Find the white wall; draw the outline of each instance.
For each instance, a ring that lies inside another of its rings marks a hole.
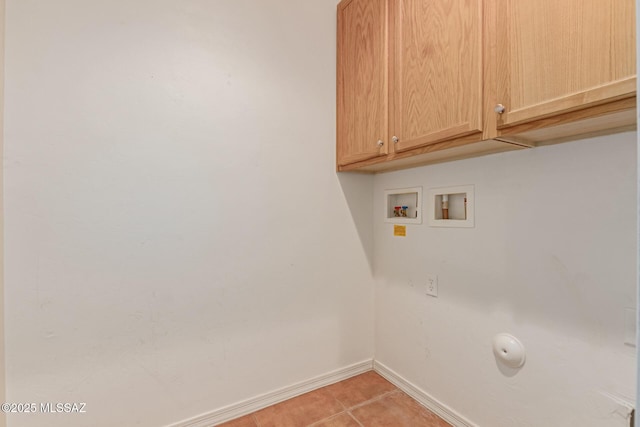
[[[376,284],[376,359],[481,427],[543,426],[548,427],[588,427],[629,426],[622,409],[609,394],[633,402],[635,394],[635,349],[624,345],[624,309],[635,307],[636,257],[636,133],[622,134],[379,175],[374,180],[374,259]],[[382,222],[384,189],[423,186],[425,193],[432,187],[475,184],[475,229],[431,228],[427,224],[409,225],[406,238],[393,237],[392,225]],[[510,332],[520,339],[527,349],[527,363],[517,374],[499,369],[491,351],[491,337],[500,332]],[[421,288],[428,273],[439,275],[439,298],[425,296]]]
[[[640,409],[640,361],[636,356],[636,394],[635,407]],[[637,249],[636,254],[636,301],[640,300],[640,253]],[[640,32],[636,30],[636,70],[640,69]],[[636,197],[637,202],[636,207],[637,223],[640,224],[640,193],[637,188]],[[640,313],[636,312],[636,340],[640,342]],[[636,181],[640,183],[640,153],[637,153],[637,159],[636,166],[637,172]],[[636,23],[640,21],[640,0],[636,0],[635,4],[636,18]],[[636,125],[640,120],[640,110],[636,109]],[[636,230],[637,233],[636,240],[640,245],[640,230]],[[634,427],[640,427],[640,421],[636,416]],[[640,85],[636,79],[636,93],[640,92]],[[640,145],[640,138],[637,134],[637,142],[636,146]]]
[[[5,356],[4,335],[4,312],[4,245],[0,245],[0,342],[2,345],[0,348],[0,402],[6,402]],[[3,135],[4,121],[4,25],[5,21],[4,17],[5,5],[5,0],[0,0],[0,155],[3,151],[3,145],[4,139]],[[3,205],[2,176],[3,165],[0,163],[0,211],[4,211]],[[3,242],[4,224],[4,215],[0,216],[0,242]],[[6,417],[4,413],[0,413],[0,427],[6,427]]]
[[[163,0],[61,1],[7,0],[5,203],[6,207],[6,336],[8,401],[21,402],[87,402],[87,415],[11,415],[9,426],[156,426],[175,422],[370,358],[373,352],[373,293],[370,268],[371,222],[355,226],[351,216],[372,211],[371,179],[352,176],[339,179],[334,172],[335,110],[335,0],[314,1],[256,0]],[[343,191],[362,195],[347,202]]]

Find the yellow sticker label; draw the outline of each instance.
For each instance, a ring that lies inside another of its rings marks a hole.
[[[404,225],[394,225],[394,236],[406,237],[406,226]]]

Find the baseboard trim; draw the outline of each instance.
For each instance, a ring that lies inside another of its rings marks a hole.
[[[356,375],[369,371],[373,369],[373,360],[369,359],[316,377],[293,385],[269,392],[259,396],[234,404],[173,424],[167,427],[208,427],[228,421],[251,413],[269,406],[300,395],[331,384],[344,380]]]
[[[455,427],[479,427],[452,409],[410,382],[380,362],[374,361],[373,369],[382,376],[403,391],[409,395],[421,404]]]

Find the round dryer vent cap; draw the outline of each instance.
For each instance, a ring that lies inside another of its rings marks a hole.
[[[519,368],[523,366],[525,362],[525,351],[524,347],[520,341],[512,335],[505,333],[499,333],[493,339],[493,351],[496,358],[505,365],[512,368]]]

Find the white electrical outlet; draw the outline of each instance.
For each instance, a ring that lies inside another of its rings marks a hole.
[[[426,294],[435,297],[439,296],[438,295],[438,279],[437,275],[428,275],[426,281]]]

